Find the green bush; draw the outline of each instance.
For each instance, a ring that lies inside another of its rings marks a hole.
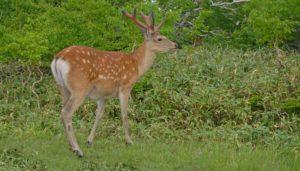
[[[59,51],[68,46],[75,45],[84,45],[94,47],[105,50],[111,50],[116,51],[120,50],[131,51],[134,44],[139,44],[142,37],[139,30],[127,19],[122,16],[121,10],[124,8],[130,10],[127,6],[118,7],[110,5],[116,1],[111,2],[104,0],[74,1],[76,0],[64,1],[53,1],[49,2],[42,1],[38,2],[30,0],[25,1],[4,1],[0,4],[5,7],[5,16],[0,28],[0,35],[3,35],[3,39],[1,40],[0,59],[7,61],[12,60],[19,60],[23,62],[47,62]],[[147,7],[146,3],[143,7]]]
[[[195,1],[187,1],[183,2],[178,0],[174,1],[158,0],[154,2],[150,1],[140,1],[134,0],[126,1],[115,0],[111,1],[105,0],[45,0],[41,1],[29,0],[20,1],[18,0],[4,0],[0,2],[1,11],[0,30],[0,61],[17,61],[44,64],[48,65],[54,54],[68,46],[75,45],[85,45],[105,50],[124,51],[129,52],[142,41],[142,37],[138,28],[132,24],[133,23],[121,15],[121,10],[126,9],[131,12],[135,7],[139,11],[149,12],[151,10],[155,11],[157,23],[163,16],[167,16],[167,20],[161,32],[166,36],[184,46],[197,45],[203,42],[225,46],[229,45],[239,48],[251,48],[267,46],[270,47],[284,47],[290,42],[299,42],[300,12],[299,0],[276,1],[270,0],[263,1],[255,0],[223,6],[212,6],[211,0]],[[190,23],[190,26],[179,26],[183,23]]]
[[[176,10],[180,12],[181,16],[178,21],[183,22],[191,22],[193,26],[179,28],[175,31],[178,41],[184,44],[193,44],[195,40],[204,39],[204,41],[216,44],[227,45],[229,44],[235,47],[242,48],[250,48],[266,46],[271,47],[279,47],[286,46],[286,43],[292,41],[299,40],[299,36],[297,36],[300,25],[300,2],[297,0],[289,0],[285,1],[277,0],[267,0],[263,1],[257,0],[252,0],[248,2],[240,3],[235,3],[227,5],[216,5],[219,1],[215,1],[214,7],[211,0],[198,1],[193,3],[189,1],[183,6],[176,1],[172,2],[166,2],[161,0],[165,6]]]
[[[257,0],[253,0],[246,5],[243,9],[243,13],[248,16],[242,21],[241,28],[234,31],[233,36],[236,42],[251,46],[255,45],[260,46],[267,45],[273,47],[277,47],[285,44],[288,40],[299,39],[295,36],[296,34],[296,29],[300,27],[300,5],[299,1],[295,0],[289,0],[285,1],[277,0],[267,0],[263,1]]]
[[[140,137],[155,138],[180,139],[188,138],[197,139],[215,138],[228,140],[236,137],[242,141],[262,141],[267,143],[275,138],[286,141],[293,137],[298,137],[299,129],[299,101],[291,101],[291,99],[299,99],[299,55],[291,53],[281,59],[286,67],[282,68],[280,65],[276,65],[278,58],[273,52],[268,50],[245,51],[204,46],[195,50],[187,49],[178,51],[174,54],[158,55],[154,66],[133,88],[132,99],[130,103],[129,112],[133,135]],[[27,131],[33,134],[40,131],[44,131],[54,134],[62,134],[62,126],[60,122],[61,100],[54,80],[49,68],[25,66],[14,63],[0,65],[0,136],[10,135],[10,131]],[[101,123],[101,129],[98,133],[102,136],[123,136],[123,131],[120,116],[119,102],[111,99],[106,107],[105,117]],[[80,107],[74,116],[73,120],[77,130],[89,132],[94,120],[95,103],[88,102]]]

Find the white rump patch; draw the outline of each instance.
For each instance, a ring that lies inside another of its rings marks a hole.
[[[59,58],[60,59],[54,59],[51,64],[51,69],[55,79],[58,85],[63,86],[69,88],[67,84],[67,75],[70,69],[69,63],[68,62],[64,60]]]

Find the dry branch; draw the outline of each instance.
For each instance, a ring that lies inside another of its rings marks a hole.
[[[40,99],[38,94],[35,90],[35,88],[36,84],[37,84],[43,81],[43,73],[40,69],[39,67],[38,70],[40,73],[40,79],[36,81],[32,84],[31,89],[32,93],[36,96],[37,100],[37,103],[38,109],[42,109],[40,107]]]
[[[225,8],[226,6],[238,3],[247,2],[251,1],[249,0],[234,0],[231,2],[224,2],[214,3],[213,0],[211,0],[211,6],[217,7],[221,7]]]

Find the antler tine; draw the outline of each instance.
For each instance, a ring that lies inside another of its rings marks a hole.
[[[153,27],[155,24],[155,20],[154,13],[155,12],[151,11],[150,15],[151,17]]]
[[[149,17],[142,12],[141,11],[141,16],[146,23],[148,26],[149,24]]]
[[[154,29],[154,25],[151,20],[152,19],[150,14],[150,16],[145,15],[142,11],[141,14],[141,15],[144,21],[146,22],[147,26],[151,28],[152,29]]]
[[[164,17],[161,21],[155,28],[155,30],[160,30],[160,29],[165,22],[166,21],[166,17]]]
[[[123,15],[124,15],[130,19],[138,26],[142,29],[147,29],[147,26],[138,20],[137,21],[136,15],[136,11],[135,9],[133,15],[128,13],[128,12],[124,10],[122,11]]]

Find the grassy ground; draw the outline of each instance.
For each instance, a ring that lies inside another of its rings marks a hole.
[[[300,157],[295,155],[294,153],[285,148],[279,149],[271,146],[267,147],[259,146],[255,147],[245,144],[239,147],[227,143],[215,142],[187,142],[183,143],[175,142],[149,142],[145,140],[137,140],[133,146],[126,146],[122,139],[108,139],[96,140],[92,147],[87,147],[82,138],[80,139],[85,155],[83,158],[78,158],[70,152],[66,143],[65,137],[59,136],[28,136],[12,137],[0,141],[2,152],[0,156],[1,161],[0,165],[2,170],[300,170]]]
[[[119,102],[115,100],[110,101],[106,107],[104,118],[97,130],[95,145],[91,148],[87,148],[85,141],[94,121],[95,103],[88,101],[77,111],[73,118],[73,122],[81,147],[85,154],[84,158],[78,159],[69,151],[60,120],[61,101],[48,65],[44,67],[37,67],[12,63],[0,63],[0,165],[3,170],[179,170],[299,170],[300,142],[300,55],[296,53],[275,52],[269,50],[243,51],[210,47],[203,47],[195,50],[186,49],[170,55],[159,55],[153,68],[134,87],[130,104],[129,115],[134,146],[126,147],[123,140],[124,136],[120,116]]]

